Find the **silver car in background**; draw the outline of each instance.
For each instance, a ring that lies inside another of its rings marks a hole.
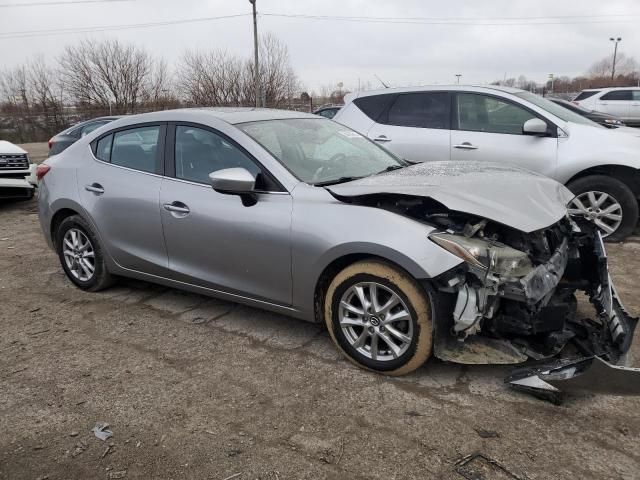
[[[94,291],[107,287],[116,276],[131,277],[244,303],[325,325],[337,347],[354,363],[371,370],[396,375],[412,372],[433,354],[442,359],[464,363],[514,363],[552,357],[568,346],[615,363],[628,350],[636,321],[624,312],[610,283],[603,244],[591,223],[570,220],[565,204],[573,195],[556,181],[510,166],[476,162],[408,164],[353,130],[317,116],[288,111],[241,109],[159,111],[117,120],[87,135],[40,166],[39,214],[42,230],[70,280],[81,289]],[[596,308],[597,324],[576,319],[576,291],[586,291]]]
[[[585,217],[594,222],[609,241],[620,241],[630,234],[638,222],[638,199],[640,195],[640,131],[625,129],[627,133],[611,131],[584,117],[530,92],[508,87],[455,85],[402,88],[351,93],[345,97],[345,105],[333,119],[367,136],[403,158],[416,162],[439,161],[487,161],[514,165],[548,176],[567,186],[576,196],[571,205],[571,213]]]

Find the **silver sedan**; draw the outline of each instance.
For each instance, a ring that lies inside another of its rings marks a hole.
[[[442,359],[465,363],[514,363],[555,356],[571,342],[614,362],[628,350],[635,323],[622,309],[609,283],[603,245],[590,224],[569,218],[565,206],[572,194],[558,182],[517,168],[482,162],[410,164],[354,131],[318,116],[277,110],[231,109],[191,109],[151,113],[119,119],[93,132],[39,166],[39,212],[43,233],[72,283],[93,292],[109,286],[117,276],[132,277],[252,305],[325,325],[337,347],[356,365],[397,376],[414,370],[433,354]],[[601,323],[588,328],[575,318],[575,294],[579,289],[591,296]]]

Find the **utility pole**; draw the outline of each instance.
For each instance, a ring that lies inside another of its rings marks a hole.
[[[611,80],[614,80],[615,74],[615,70],[617,55],[617,51],[618,43],[622,40],[621,36],[616,38],[612,37],[611,36],[610,41],[614,42],[614,49],[613,62],[612,67]]]
[[[457,79],[457,84],[460,84],[460,77],[463,75],[459,74],[455,74],[455,75]]]
[[[252,4],[253,16],[253,24],[254,46],[254,55],[255,99],[255,106],[260,107],[261,98],[260,85],[259,69],[258,48],[257,18],[256,5],[256,0],[248,0]]]
[[[550,75],[549,73],[550,86],[550,90],[552,94],[554,91],[554,74],[552,73]]]

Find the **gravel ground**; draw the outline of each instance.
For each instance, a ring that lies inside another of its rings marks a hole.
[[[409,377],[389,378],[359,370],[339,357],[325,332],[318,326],[242,306],[135,281],[124,281],[102,293],[83,293],[65,279],[55,254],[48,250],[38,226],[35,201],[0,203],[0,392],[0,479],[283,479],[463,479],[454,464],[464,456],[479,452],[500,463],[504,470],[479,457],[464,467],[479,479],[640,479],[640,398],[599,395],[573,396],[560,408],[507,389],[502,383],[508,367],[466,367],[431,361]],[[640,314],[637,285],[640,239],[609,247],[613,277],[630,312]],[[97,422],[107,422],[114,436],[103,443],[90,431]],[[634,346],[635,358],[639,358],[640,346]]]

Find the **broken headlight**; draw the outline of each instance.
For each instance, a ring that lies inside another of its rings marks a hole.
[[[462,259],[472,266],[486,272],[509,278],[514,277],[521,277],[530,272],[533,268],[531,261],[526,253],[502,244],[491,243],[482,239],[444,233],[439,233],[428,236],[432,241],[451,253]]]

